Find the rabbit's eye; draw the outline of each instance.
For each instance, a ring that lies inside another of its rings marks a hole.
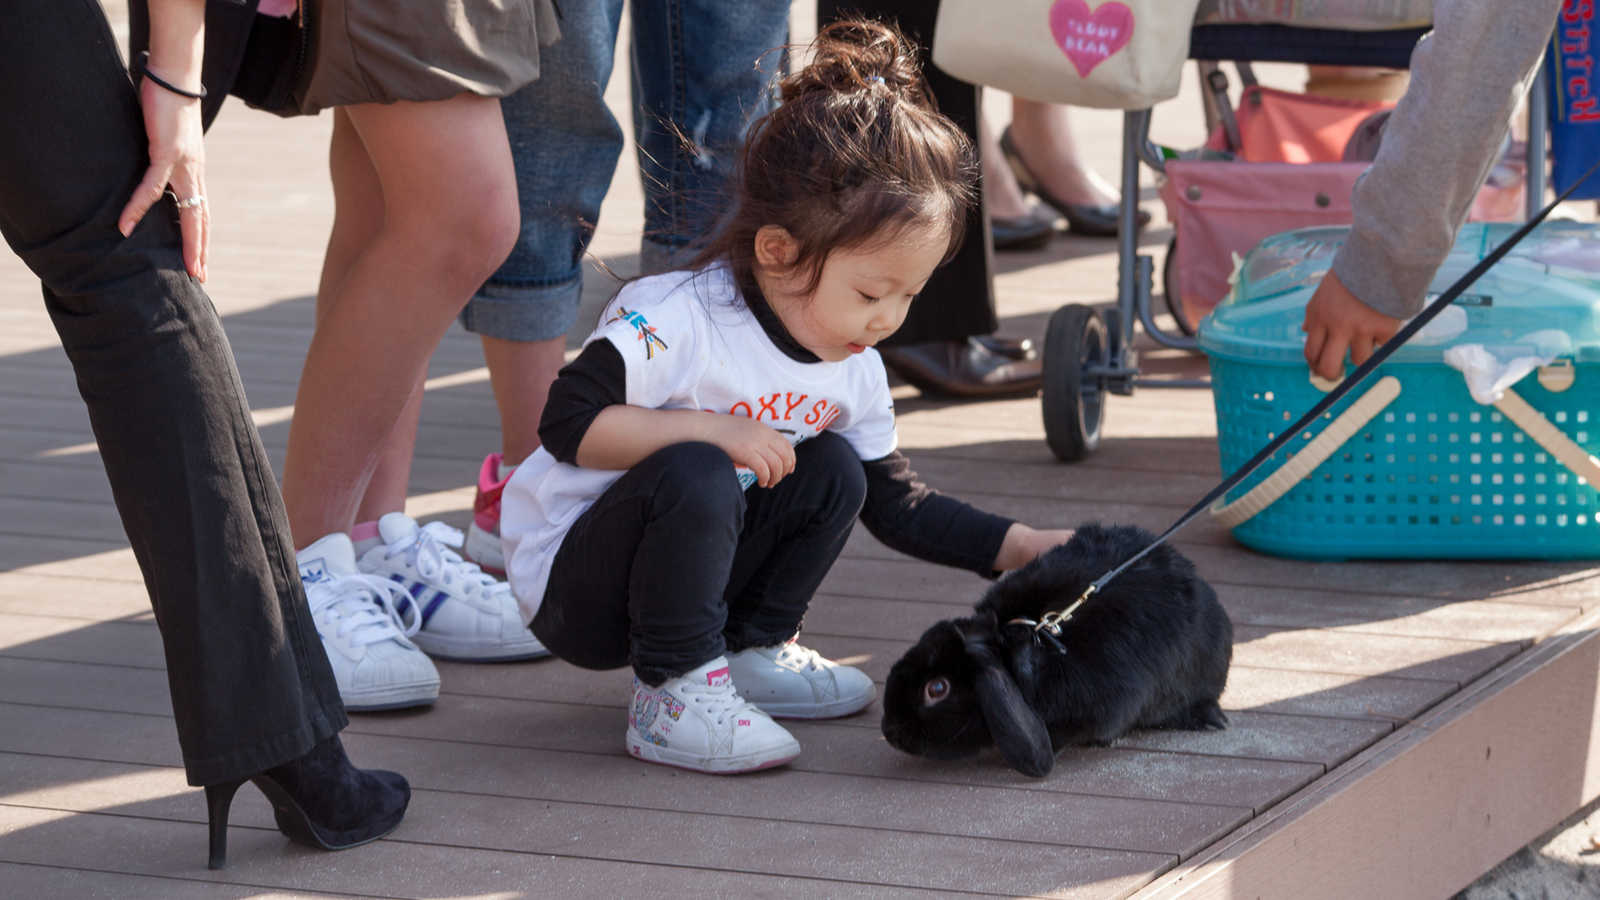
[[[939,677],[926,682],[924,689],[925,704],[930,706],[943,700],[949,695],[951,687],[949,680],[943,677]]]

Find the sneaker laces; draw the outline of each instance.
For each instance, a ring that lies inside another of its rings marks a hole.
[[[387,545],[386,559],[404,555],[404,563],[415,570],[424,580],[436,580],[447,586],[458,580],[462,583],[462,592],[469,595],[487,590],[501,582],[483,572],[479,566],[466,560],[448,547],[463,547],[465,540],[463,532],[442,522],[434,521],[422,526],[414,534],[403,537]]]
[[[724,725],[731,714],[755,706],[741,697],[734,686],[730,681],[720,685],[700,685],[692,683],[686,683],[679,689],[720,726]]]
[[[780,663],[793,663],[809,671],[816,672],[825,672],[828,668],[826,661],[820,654],[791,640],[782,645],[776,661]]]
[[[392,580],[364,574],[338,576],[333,582],[311,585],[306,595],[313,617],[326,610],[337,623],[336,636],[358,646],[378,643],[399,636],[410,637],[420,630],[422,623],[421,614],[414,603],[408,604],[411,614],[409,620],[398,611],[395,601],[399,599],[410,600],[409,592]]]

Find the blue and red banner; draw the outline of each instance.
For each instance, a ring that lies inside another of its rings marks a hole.
[[[1554,189],[1561,193],[1600,160],[1600,80],[1600,72],[1595,72],[1595,0],[1565,0],[1553,37],[1546,64],[1551,86],[1551,144],[1554,163],[1552,177]],[[1573,197],[1580,199],[1600,199],[1600,181],[1593,181],[1580,189]]]

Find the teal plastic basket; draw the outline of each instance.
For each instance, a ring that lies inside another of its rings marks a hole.
[[[1443,350],[1458,343],[1480,343],[1502,358],[1537,354],[1532,339],[1548,354],[1552,329],[1567,337],[1555,365],[1514,385],[1515,392],[1587,455],[1600,453],[1600,333],[1595,316],[1600,300],[1600,227],[1557,222],[1542,226],[1458,300],[1466,314],[1466,331],[1442,341],[1408,344],[1311,430],[1305,432],[1224,499],[1234,501],[1268,478],[1386,374],[1398,378],[1401,394],[1281,497],[1232,530],[1241,543],[1274,555],[1315,559],[1382,558],[1600,558],[1600,501],[1596,489],[1496,408],[1474,402],[1461,373],[1442,362]],[[1322,398],[1302,357],[1304,307],[1348,229],[1324,228],[1290,232],[1264,241],[1244,260],[1229,296],[1201,325],[1200,343],[1210,360],[1223,471],[1234,470]],[[1514,230],[1514,226],[1474,225],[1465,228],[1433,288],[1441,291]]]

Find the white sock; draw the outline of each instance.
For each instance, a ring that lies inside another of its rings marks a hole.
[[[503,482],[514,472],[517,467],[515,464],[509,465],[503,461],[498,464],[497,475],[497,480]]]

